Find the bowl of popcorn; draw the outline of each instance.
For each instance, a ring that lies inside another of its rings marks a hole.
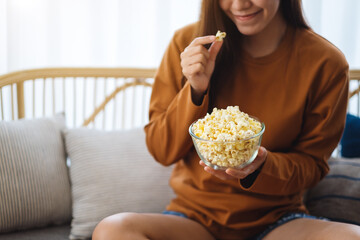
[[[251,163],[256,158],[261,142],[263,134],[265,130],[265,125],[256,118],[249,115],[239,110],[239,106],[229,106],[225,109],[220,109],[214,108],[211,114],[208,113],[205,117],[194,122],[189,128],[189,132],[192,138],[196,150],[201,160],[208,166],[217,170],[224,170],[228,168],[242,168]]]

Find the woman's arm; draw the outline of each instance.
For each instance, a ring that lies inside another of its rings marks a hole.
[[[337,76],[332,76],[320,87],[314,87],[313,91],[310,95],[301,133],[291,149],[286,152],[271,152],[261,147],[257,158],[249,165],[241,170],[231,169],[224,171],[219,171],[211,169],[200,162],[204,167],[205,170],[221,179],[226,180],[233,178],[239,179],[240,185],[244,190],[263,194],[280,195],[289,195],[301,191],[314,185],[322,179],[328,172],[328,168],[327,161],[340,139],[345,123],[348,94],[348,66],[338,72]]]
[[[310,101],[304,117],[302,132],[294,146],[289,152],[268,152],[267,157],[257,177],[251,185],[246,190],[253,192],[266,194],[287,195],[298,192],[302,190],[313,186],[323,178],[329,171],[327,161],[340,140],[345,125],[346,113],[348,98],[348,68],[346,65],[346,69],[342,69],[336,76],[329,79],[317,94]]]
[[[209,100],[207,94],[210,80],[215,64],[216,57],[222,45],[222,41],[215,41],[215,36],[209,36],[199,37],[192,40],[192,36],[191,31],[183,31],[176,32],[165,54],[156,76],[151,98],[150,107],[150,123],[145,127],[147,144],[149,150],[156,160],[165,165],[169,165],[185,157],[185,156],[193,145],[188,132],[189,125],[196,120],[203,117],[207,113]],[[207,49],[203,46],[211,43],[211,47]]]
[[[150,152],[158,162],[164,165],[169,165],[181,159],[185,156],[192,146],[191,139],[188,132],[188,128],[193,121],[204,116],[207,112],[208,106],[208,96],[205,94],[200,104],[196,105],[192,100],[190,83],[186,80],[182,72],[180,54],[184,51],[186,44],[186,38],[190,42],[192,36],[186,36],[181,32],[176,32],[165,53],[156,75],[151,97],[149,113],[149,123],[145,127],[147,145]]]

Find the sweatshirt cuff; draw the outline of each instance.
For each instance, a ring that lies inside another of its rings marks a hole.
[[[205,95],[202,102],[199,106],[195,104],[192,102],[191,93],[191,87],[189,82],[186,82],[185,84],[179,93],[173,107],[176,109],[176,120],[181,122],[181,125],[186,126],[186,129],[187,128],[195,121],[205,116],[208,110],[209,98],[208,94]],[[185,129],[184,128],[180,128],[176,130],[179,131],[184,131]]]
[[[282,187],[286,181],[279,179],[281,178],[276,178],[272,176],[271,172],[277,171],[276,166],[274,166],[274,157],[273,153],[269,151],[266,159],[263,165],[259,169],[261,170],[257,170],[252,174],[251,174],[244,179],[240,179],[239,182],[241,188],[246,191],[251,192],[265,194],[278,195],[282,195],[283,191]]]
[[[183,94],[187,95],[185,97],[186,101],[185,106],[191,106],[191,109],[194,111],[198,111],[201,109],[204,116],[207,113],[209,101],[209,91],[207,91],[203,97],[202,101],[200,105],[196,105],[192,100],[191,91],[191,86],[189,82],[187,81],[184,86],[183,89]],[[185,99],[182,97],[178,98],[181,99]],[[203,117],[202,115],[201,117]]]

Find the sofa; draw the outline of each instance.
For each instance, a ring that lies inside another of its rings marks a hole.
[[[0,143],[0,240],[21,239],[27,240],[38,239],[56,240],[75,239],[89,239],[94,228],[101,219],[109,215],[121,212],[162,212],[174,194],[168,184],[172,168],[159,165],[147,151],[143,127],[147,120],[146,116],[149,93],[145,90],[139,90],[139,86],[151,89],[151,81],[156,69],[90,68],[63,68],[61,69],[48,69],[26,70],[0,76],[0,98],[1,102]],[[357,153],[360,149],[360,117],[348,113],[348,119],[341,146],[329,161],[330,173],[318,184],[306,192],[304,200],[311,214],[322,216],[339,221],[360,224],[360,157]],[[69,102],[76,107],[80,102],[91,103],[77,109],[68,107]],[[67,95],[60,93],[70,86],[73,92]],[[352,78],[360,80],[359,71],[353,71]],[[63,99],[54,101],[54,95]],[[97,91],[101,82],[105,85]],[[109,116],[108,111],[118,114]],[[63,102],[62,107],[57,107],[59,102]],[[92,81],[95,87],[88,87]],[[87,90],[94,95],[85,94]],[[41,110],[36,110],[39,103]],[[32,98],[27,95],[32,92]],[[117,107],[123,110],[117,112]],[[66,81],[73,81],[69,85]],[[5,106],[10,103],[10,108]]]

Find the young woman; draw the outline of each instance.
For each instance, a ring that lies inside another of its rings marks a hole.
[[[145,127],[148,147],[155,159],[165,165],[176,164],[170,182],[177,196],[167,207],[166,214],[146,214],[124,213],[111,216],[101,221],[93,233],[93,239],[202,239],[263,239],[270,240],[293,239],[360,239],[360,226],[335,222],[309,215],[302,201],[303,191],[319,182],[328,172],[327,160],[340,139],[344,125],[348,91],[348,65],[342,53],[330,43],[313,32],[303,19],[300,0],[203,0],[200,21],[177,31],[166,52],[155,79],[150,107],[150,123]],[[190,124],[215,108],[224,108],[228,106],[239,106],[241,110],[262,120],[266,126],[261,148],[254,162],[241,170],[229,169],[222,171],[212,169],[200,162],[187,130]],[[224,41],[214,41],[217,30],[225,31],[227,35]]]

